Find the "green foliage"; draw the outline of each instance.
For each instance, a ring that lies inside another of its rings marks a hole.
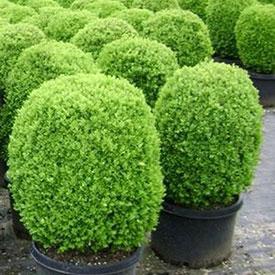
[[[46,82],[37,90],[32,93],[16,119],[9,147],[9,175],[12,181],[12,193],[23,221],[35,240],[45,247],[56,247],[61,251],[90,249],[95,252],[107,249],[115,249],[131,250],[143,244],[146,234],[154,228],[157,222],[164,189],[162,183],[159,161],[159,142],[152,114],[143,97],[142,92],[131,85],[125,80],[120,80],[102,75],[76,75],[68,77],[63,76],[54,81]]]
[[[99,71],[95,67],[92,56],[90,54],[86,54],[72,44],[53,41],[51,42],[43,42],[27,49],[21,54],[9,75],[7,82],[7,92],[5,104],[2,110],[1,118],[0,139],[0,143],[3,147],[2,152],[3,157],[6,158],[6,147],[8,143],[14,119],[18,111],[22,106],[24,102],[27,98],[31,91],[37,88],[44,82],[48,80],[54,79],[60,75],[70,75],[81,72],[86,73],[90,73]]]
[[[192,66],[205,59],[211,57],[212,53],[212,48],[207,27],[198,16],[189,11],[177,10],[167,10],[156,13],[156,15],[148,19],[144,24],[144,35],[149,38],[160,42],[171,48],[176,53],[180,66],[187,65]]]
[[[234,30],[237,21],[240,15],[243,10],[256,2],[256,0],[208,0],[208,5],[206,11],[207,17],[206,21],[210,32],[210,35],[214,49],[217,55],[221,57],[238,58],[238,53],[236,45],[236,40]]]
[[[185,10],[189,10],[201,17],[204,21],[206,18],[206,8],[208,4],[208,0],[178,0],[178,2],[181,8]]]
[[[125,78],[137,87],[142,89],[149,105],[153,106],[157,98],[159,90],[165,83],[167,78],[172,75],[178,66],[175,54],[168,47],[155,41],[136,37],[138,38],[123,38],[106,45],[101,52],[98,58],[98,64],[104,73]]]
[[[22,5],[28,6],[34,9],[38,12],[39,12],[39,9],[43,7],[59,7],[59,5],[56,1],[52,0],[22,0],[18,2]]]
[[[61,6],[65,8],[69,8],[73,2],[75,0],[56,0]]]
[[[254,70],[261,73],[275,73],[275,6],[270,4],[271,5],[256,5],[246,9],[243,12],[240,16],[235,29],[236,33],[237,45],[240,57],[242,62],[246,67]]]
[[[0,8],[0,17],[7,19],[11,24],[19,23],[21,21],[26,17],[35,15],[36,14],[35,10],[29,7],[15,4],[13,4],[12,3],[3,8]]]
[[[275,0],[259,0],[259,2],[266,4],[275,4]]]
[[[71,5],[71,9],[86,9],[87,6],[92,3],[96,1],[97,0],[75,0]],[[130,7],[131,5],[131,0],[113,0],[116,2],[120,2],[126,6],[126,7]],[[100,4],[100,9],[102,5],[103,4]],[[117,6],[115,3],[114,6]],[[109,5],[112,6],[112,5],[113,4]],[[106,2],[105,0],[104,2]],[[124,10],[124,7],[123,8]]]
[[[0,86],[1,88],[5,87],[5,84],[8,74],[15,64],[20,53],[25,49],[40,42],[45,39],[45,35],[37,27],[27,24],[20,23],[18,24],[9,24],[2,26],[0,33]]]
[[[246,72],[237,67],[216,63],[203,63],[193,67],[184,67],[176,72],[168,81],[160,93],[159,99],[156,103],[155,111],[157,128],[160,134],[161,144],[161,159],[168,197],[175,202],[191,208],[212,208],[231,204],[242,191],[251,184],[255,166],[258,160],[262,135],[262,108],[258,102],[258,94]]]
[[[104,45],[121,38],[126,36],[127,37],[133,37],[138,35],[135,29],[130,25],[126,22],[120,19],[114,18],[106,18],[104,19],[99,19],[89,24],[84,28],[77,33],[72,39],[72,43],[74,44],[86,52],[90,52],[96,59]]]
[[[82,11],[74,11],[67,9],[63,11],[57,12],[57,13],[49,17],[47,25],[44,30],[48,37],[52,38],[58,41],[68,42],[79,30],[84,28],[88,23],[96,19],[95,15],[94,15],[89,12],[84,10]]]
[[[133,8],[149,9],[155,12],[162,10],[169,9],[175,9],[179,8],[179,5],[177,0],[133,0],[132,5]]]
[[[144,21],[148,20],[154,13],[151,11],[146,9],[130,8],[132,9],[127,9],[120,11],[116,12],[110,16],[124,20],[133,26],[138,32],[142,32],[143,30],[143,25]]]

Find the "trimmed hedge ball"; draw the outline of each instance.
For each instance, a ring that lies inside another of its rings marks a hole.
[[[59,41],[69,42],[72,37],[81,29],[82,29],[89,23],[96,19],[96,16],[85,10],[81,11],[64,10],[57,13],[49,18],[47,25],[44,30],[48,37],[52,38]]]
[[[138,35],[137,31],[130,25],[126,22],[120,19],[114,18],[107,18],[103,19],[99,19],[94,21],[94,22],[87,25],[74,36],[71,41],[74,44],[85,52],[90,52],[96,59],[103,46],[113,41],[121,38],[125,36],[128,37],[133,37]]]
[[[32,90],[36,89],[44,82],[48,80],[54,79],[60,75],[70,75],[81,72],[86,73],[93,73],[98,71],[94,64],[92,56],[83,52],[74,45],[67,43],[53,41],[51,42],[43,42],[27,49],[21,54],[9,75],[7,82],[7,91],[6,101],[2,111],[0,134],[0,144],[4,145],[3,152],[3,156],[6,157],[6,149],[14,120],[18,110],[20,109]]]
[[[75,250],[83,251],[87,249],[96,252],[108,249],[130,251],[142,245],[146,238],[146,234],[156,226],[164,190],[159,162],[159,139],[154,124],[154,118],[141,92],[126,81],[102,75],[76,75],[68,77],[63,76],[54,81],[47,82],[33,92],[21,110],[15,123],[9,147],[9,176],[12,181],[12,193],[15,200],[15,207],[20,213],[23,222],[32,235],[34,241],[38,242],[45,248],[54,247],[60,252]]]
[[[161,161],[167,189],[167,196],[174,202],[189,208],[201,209],[227,206],[233,203],[241,192],[245,190],[251,183],[258,160],[262,138],[262,119],[263,111],[258,101],[258,93],[245,71],[237,67],[218,63],[203,63],[193,67],[185,67],[175,73],[173,77],[168,80],[161,92],[155,108],[156,122],[157,128],[160,134],[161,144]]]
[[[206,59],[210,59],[213,51],[207,27],[198,16],[189,11],[177,10],[169,10],[156,13],[157,14],[144,22],[144,35],[149,38],[160,42],[171,48],[176,53],[180,66],[187,65],[192,66]]]
[[[177,0],[133,0],[132,5],[133,8],[149,9],[155,12],[162,10],[169,9],[175,9],[179,8],[179,5]]]
[[[56,1],[52,0],[23,0],[19,2],[22,5],[24,5],[32,8],[38,12],[39,12],[39,9],[45,7],[60,7],[60,6]]]
[[[246,9],[243,12],[240,16],[236,26],[236,33],[237,45],[240,58],[243,64],[248,68],[261,73],[275,73],[275,6],[270,4],[268,5],[256,5]]]
[[[97,0],[75,0],[71,5],[71,9],[84,9],[90,4],[96,1]],[[120,2],[126,6],[126,7],[130,8],[131,6],[131,0],[114,0],[112,1]]]
[[[180,7],[184,10],[189,10],[196,14],[201,18],[204,20],[206,19],[206,8],[208,4],[208,0],[178,0]]]
[[[21,52],[25,49],[31,46],[39,43],[46,38],[44,34],[41,30],[34,26],[27,24],[20,23],[15,25],[9,24],[2,27],[0,33],[0,86],[1,88],[5,87],[6,80],[9,73],[15,64]]]
[[[137,38],[123,38],[106,45],[101,52],[98,58],[98,64],[104,73],[116,76],[117,77],[122,77],[128,80],[137,87],[142,89],[148,104],[153,106],[157,98],[159,90],[164,84],[169,76],[173,75],[174,71],[178,68],[177,60],[175,54],[166,46],[157,42],[137,37]]]
[[[206,10],[207,18],[206,22],[210,31],[210,35],[215,52],[219,57],[225,57],[237,59],[238,57],[238,53],[236,44],[236,40],[234,31],[236,23],[242,11],[246,8],[256,3],[256,0],[222,0],[224,1],[216,0],[209,0],[208,5]]]
[[[143,23],[155,14],[151,11],[146,9],[130,8],[132,9],[127,9],[120,11],[116,12],[110,16],[124,20],[133,26],[138,32],[142,32],[143,30]]]

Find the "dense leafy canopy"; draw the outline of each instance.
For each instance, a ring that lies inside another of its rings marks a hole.
[[[155,12],[162,10],[169,9],[175,9],[179,8],[179,5],[177,0],[133,0],[132,3],[132,7],[137,8],[147,9],[151,10]]]

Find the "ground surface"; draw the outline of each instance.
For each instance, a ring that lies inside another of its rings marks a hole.
[[[138,269],[138,274],[151,275],[178,275],[189,274],[193,275],[208,274],[241,274],[245,275],[256,274],[275,274],[275,111],[270,110],[266,112],[265,119],[265,139],[262,151],[261,160],[257,171],[253,189],[245,195],[245,203],[240,213],[236,229],[232,256],[228,261],[217,267],[209,269],[199,270],[191,270],[187,268],[181,268],[173,267],[164,263],[155,256],[149,248],[146,249],[144,259]],[[8,196],[6,191],[0,188],[0,275],[24,274],[31,274],[35,273],[35,268],[33,263],[29,256],[29,242],[16,240],[11,229]]]

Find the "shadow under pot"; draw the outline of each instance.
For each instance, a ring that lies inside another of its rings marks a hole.
[[[33,241],[31,252],[32,257],[36,263],[36,268],[37,274],[42,275],[51,275],[70,274],[103,275],[136,275],[136,266],[141,257],[142,252],[142,248],[137,249],[135,252],[128,257],[120,261],[113,263],[98,265],[75,265],[71,263],[64,262],[58,261],[49,257],[42,252],[37,245]]]
[[[151,244],[152,248],[159,257],[168,263],[181,266],[185,265],[194,268],[198,268],[214,266],[219,264],[231,255],[232,243],[237,213],[243,203],[240,197],[234,204],[228,207],[215,210],[201,211],[183,208],[177,205],[165,202],[160,217],[160,221],[157,230],[152,233],[152,240]]]
[[[12,226],[15,234],[17,238],[25,240],[31,240],[31,237],[28,231],[20,220],[21,218],[18,212],[14,208],[14,200],[12,196],[11,191],[9,191],[10,205],[11,212],[12,218]],[[6,174],[4,178],[5,184],[5,186],[9,187],[8,186],[10,183],[10,181]]]

